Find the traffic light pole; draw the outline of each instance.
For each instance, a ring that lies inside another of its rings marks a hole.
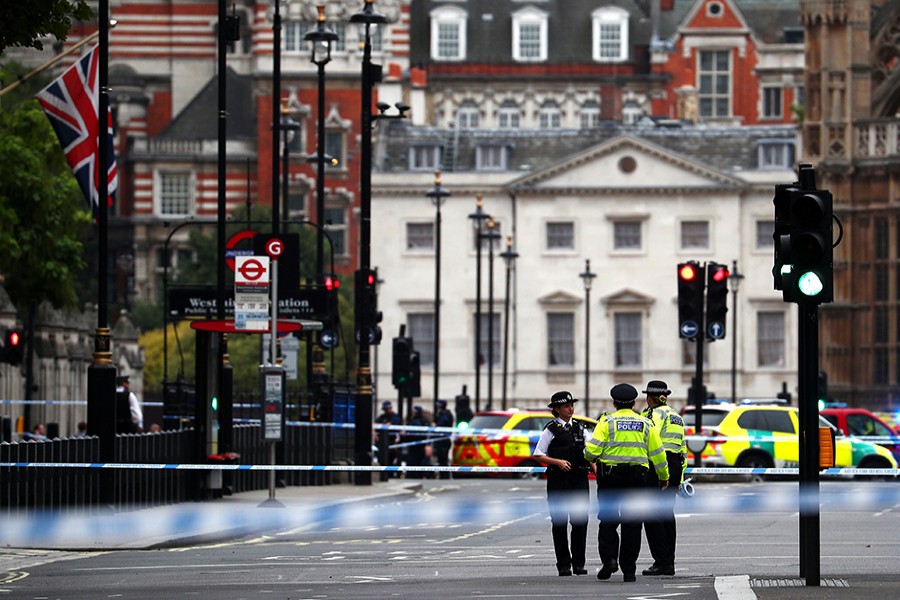
[[[819,466],[818,403],[817,399],[818,375],[818,305],[800,303],[799,308],[798,396],[800,453],[799,474],[799,512],[800,576],[805,577],[807,586],[820,586],[820,523],[819,500]]]
[[[696,338],[695,375],[692,383],[691,394],[694,402],[695,410],[695,435],[702,435],[702,410],[705,398],[703,392],[704,370],[703,372],[705,329],[704,311],[700,311],[699,320],[699,331]],[[694,466],[698,468],[702,467],[702,451],[694,452]]]

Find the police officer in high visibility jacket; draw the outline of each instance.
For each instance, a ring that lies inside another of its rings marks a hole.
[[[649,547],[654,563],[641,573],[646,576],[675,575],[676,522],[674,514],[675,496],[683,476],[686,453],[684,421],[676,411],[667,405],[667,400],[671,392],[664,381],[652,380],[642,392],[646,395],[647,408],[641,413],[650,420],[660,436],[665,452],[669,473],[669,485],[662,493],[664,501],[658,518],[643,522]],[[659,480],[652,471],[648,476],[648,486],[656,486]]]
[[[597,575],[599,580],[607,580],[621,565],[624,582],[635,582],[636,562],[640,551],[641,537],[641,522],[638,516],[629,516],[629,507],[623,496],[628,490],[638,490],[644,487],[648,470],[656,471],[660,487],[666,488],[669,477],[664,449],[658,433],[647,419],[634,411],[634,404],[638,394],[636,389],[628,384],[618,384],[609,391],[617,410],[599,421],[590,440],[586,445],[584,453],[586,459],[597,464],[597,477],[600,523],[598,537],[598,545],[602,566]],[[621,547],[617,528],[621,523]]]
[[[553,393],[549,406],[556,417],[546,425],[537,443],[533,455],[536,460],[547,466],[547,489],[557,570],[560,576],[581,575],[587,574],[585,567],[585,556],[589,503],[588,474],[591,466],[584,457],[586,433],[584,425],[573,419],[575,398],[567,390]],[[570,548],[568,530],[570,521],[572,527]]]

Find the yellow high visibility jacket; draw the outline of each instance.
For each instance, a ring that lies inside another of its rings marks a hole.
[[[635,465],[647,468],[654,468],[660,481],[669,479],[669,473],[664,448],[658,433],[649,420],[635,412],[630,408],[623,408],[607,415],[596,425],[591,439],[585,446],[584,454],[587,461],[618,465]]]
[[[652,409],[648,408],[641,414],[649,419],[657,430],[666,452],[686,454],[686,447],[684,422],[681,416],[673,409],[667,405],[663,404]]]

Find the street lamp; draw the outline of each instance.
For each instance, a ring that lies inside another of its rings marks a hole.
[[[272,101],[272,175],[271,179],[272,193],[272,234],[277,235],[280,231],[280,226],[279,167],[278,160],[281,122],[278,117],[281,100],[281,39],[282,28],[280,8],[282,0],[274,0],[273,28],[273,78]]]
[[[732,269],[728,276],[728,284],[732,294],[732,353],[731,376],[731,399],[732,403],[737,403],[736,388],[736,373],[737,339],[738,335],[737,324],[737,296],[741,281],[745,276],[738,272],[737,261],[734,259]]]
[[[488,242],[489,250],[488,315],[488,398],[486,410],[493,410],[493,366],[494,362],[493,341],[494,293],[494,247],[496,242],[501,236],[492,217],[488,219],[486,230],[483,235]]]
[[[400,115],[388,115],[384,112],[390,107],[384,103],[377,103],[378,115],[371,114],[372,90],[375,83],[381,80],[381,65],[371,64],[371,25],[387,24],[387,18],[374,10],[373,0],[365,0],[363,10],[350,16],[350,23],[360,25],[363,36],[363,53],[361,69],[360,174],[359,180],[360,198],[360,272],[367,274],[370,270],[371,232],[372,121],[378,119],[402,119],[409,106],[401,102],[395,103]],[[355,314],[356,330],[359,334],[359,355],[357,375],[357,401],[355,411],[354,457],[356,466],[371,466],[371,455],[373,414],[372,398],[373,394],[370,358],[370,341],[365,327],[360,314]],[[363,471],[355,473],[354,480],[355,485],[371,485],[371,476]],[[373,314],[375,305],[367,307],[366,314]],[[362,293],[362,289],[356,289],[356,294]]]
[[[475,412],[480,411],[480,377],[481,355],[480,341],[481,327],[481,248],[483,221],[489,218],[488,214],[483,211],[483,202],[482,195],[478,193],[476,201],[476,210],[467,217],[471,219],[475,231],[476,251],[476,305],[475,328]]]
[[[435,222],[435,234],[434,238],[435,248],[435,281],[434,304],[433,363],[433,415],[437,412],[437,402],[440,397],[439,392],[440,320],[441,285],[441,227],[442,223],[441,206],[445,198],[452,194],[441,187],[441,172],[436,169],[434,179],[434,188],[425,195],[430,198],[436,209]]]
[[[507,237],[506,250],[499,255],[503,258],[506,266],[505,290],[504,301],[504,323],[503,346],[503,365],[502,388],[502,409],[507,410],[507,386],[508,364],[508,355],[510,296],[511,271],[516,258],[520,255],[512,249],[512,235]]]
[[[312,42],[310,61],[317,66],[318,77],[317,82],[317,148],[316,152],[317,166],[317,178],[316,221],[319,226],[317,231],[316,277],[319,285],[323,284],[324,264],[324,239],[325,185],[324,181],[325,175],[325,65],[331,61],[331,55],[332,43],[338,41],[338,35],[325,24],[325,5],[320,3],[317,7],[318,12],[316,29],[303,36],[306,41]]]
[[[585,357],[584,380],[584,399],[585,403],[584,408],[585,414],[590,415],[589,405],[590,363],[590,293],[593,280],[597,275],[590,270],[590,259],[585,259],[585,271],[579,274],[583,282],[585,293]]]

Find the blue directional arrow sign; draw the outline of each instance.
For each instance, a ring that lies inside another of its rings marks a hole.
[[[693,321],[686,321],[681,324],[680,329],[682,336],[688,338],[692,338],[696,337],[699,331],[699,327],[697,323]]]
[[[725,328],[723,323],[719,322],[713,322],[709,324],[707,334],[710,339],[722,339],[725,334]]]
[[[337,339],[335,334],[331,331],[323,331],[320,336],[320,345],[324,348],[328,349],[334,347],[336,344]]]

